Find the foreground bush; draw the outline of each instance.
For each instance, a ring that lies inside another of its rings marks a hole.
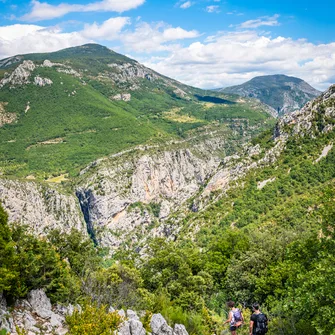
[[[113,334],[114,331],[118,329],[123,320],[116,312],[108,313],[108,307],[104,305],[98,306],[94,304],[85,303],[83,307],[82,311],[75,310],[72,315],[66,317],[66,321],[69,327],[69,335],[106,335]]]

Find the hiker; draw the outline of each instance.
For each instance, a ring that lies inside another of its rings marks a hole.
[[[229,301],[227,304],[227,305],[230,309],[229,313],[228,318],[224,323],[224,324],[229,323],[230,325],[230,330],[232,335],[236,335],[236,330],[242,325],[244,320],[243,317],[242,313],[239,309],[235,307],[235,303],[233,301]]]
[[[267,316],[260,311],[260,307],[259,304],[255,303],[252,307],[253,313],[250,318],[250,323],[249,334],[252,335],[263,335],[267,333],[268,329],[268,321]]]

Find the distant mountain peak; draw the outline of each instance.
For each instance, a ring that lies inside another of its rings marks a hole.
[[[274,75],[268,75],[255,77],[243,84],[220,89],[221,92],[235,94],[245,97],[252,97],[258,99],[272,108],[280,115],[292,112],[301,108],[309,101],[320,95],[321,92],[315,89],[303,80],[299,78],[289,76],[282,74],[278,74]]]

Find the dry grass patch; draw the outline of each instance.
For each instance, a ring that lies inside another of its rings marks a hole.
[[[163,116],[165,119],[176,122],[183,123],[196,123],[203,122],[203,121],[194,117],[188,115],[184,115],[180,114],[180,111],[183,109],[181,108],[174,108],[169,111],[164,113]]]

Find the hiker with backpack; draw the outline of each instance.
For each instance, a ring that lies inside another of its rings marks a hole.
[[[235,303],[233,301],[229,301],[227,304],[227,305],[230,309],[229,313],[228,318],[224,323],[224,324],[229,323],[230,325],[230,330],[232,335],[236,335],[236,330],[242,325],[244,321],[242,313],[239,309],[235,307]]]
[[[260,311],[260,305],[256,303],[252,305],[253,313],[250,318],[250,326],[249,331],[250,335],[263,335],[267,333],[268,329],[268,321],[267,316]]]

